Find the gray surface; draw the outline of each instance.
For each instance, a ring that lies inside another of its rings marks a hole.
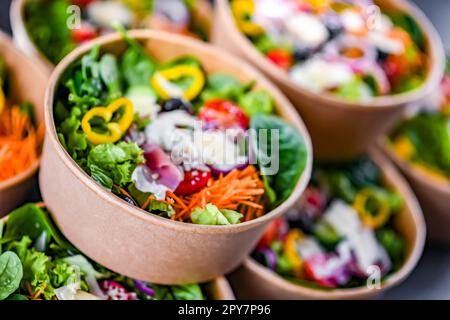
[[[441,246],[428,244],[425,250],[423,257],[415,270],[409,278],[402,284],[384,295],[383,299],[450,299],[450,246]],[[430,18],[440,33],[446,47],[450,50],[450,30],[448,22],[450,18],[450,0],[415,0]],[[0,29],[5,30],[9,32],[8,10],[9,0],[0,0]],[[30,201],[37,200],[39,197],[37,189],[30,196]]]

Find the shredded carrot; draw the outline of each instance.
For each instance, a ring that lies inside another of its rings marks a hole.
[[[192,210],[198,207],[204,208],[209,202],[221,209],[228,209],[237,211],[243,213],[245,221],[251,220],[264,214],[264,207],[261,201],[264,190],[263,184],[259,176],[258,172],[254,166],[249,166],[243,170],[235,169],[225,176],[221,175],[216,179],[211,178],[206,187],[200,191],[192,195],[183,197],[177,196],[171,192],[167,192],[166,202],[171,203],[176,212],[170,219],[180,221],[189,221]]]
[[[6,107],[0,115],[0,182],[11,178],[24,171],[32,165],[38,159],[44,134],[44,127],[40,126],[38,130],[35,129],[29,117],[21,111],[17,105],[10,108]]]

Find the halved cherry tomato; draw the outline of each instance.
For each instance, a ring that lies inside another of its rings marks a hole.
[[[120,284],[114,281],[109,280],[105,280],[99,283],[101,289],[103,293],[107,296],[108,300],[138,300],[136,294],[134,293],[129,292]]]
[[[273,63],[282,69],[286,71],[290,69],[293,63],[292,55],[287,51],[282,49],[276,49],[269,51],[266,55],[266,57]]]
[[[244,129],[248,129],[249,123],[249,119],[242,109],[238,105],[231,101],[219,99],[215,99],[207,102],[204,107],[200,111],[198,117],[200,120],[205,121],[208,125],[210,127],[223,129],[236,127],[240,127]]]
[[[204,171],[195,169],[191,171],[185,172],[184,180],[180,183],[175,191],[175,194],[180,195],[187,195],[192,194],[199,191],[205,187],[211,177],[211,171]]]
[[[71,36],[73,41],[77,43],[81,43],[86,41],[91,40],[97,37],[97,30],[92,26],[91,25],[86,23],[82,23],[80,27],[81,28],[76,28],[71,31]]]

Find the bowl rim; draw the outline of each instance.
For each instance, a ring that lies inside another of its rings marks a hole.
[[[0,192],[14,187],[24,182],[33,176],[37,171],[40,165],[40,163],[42,156],[41,152],[37,158],[30,167],[16,175],[10,178],[0,182]],[[32,68],[38,73],[46,74],[42,67],[37,63],[33,61],[20,50],[15,47],[12,41],[4,32],[0,31],[0,42],[3,42],[7,44],[9,50],[14,53],[15,56],[24,61]],[[33,105],[33,109],[36,110],[36,106]]]
[[[312,146],[309,134],[301,118],[287,98],[264,76],[257,70],[245,62],[215,47],[201,41],[170,33],[151,30],[131,30],[126,33],[128,37],[140,40],[156,39],[162,41],[174,43],[186,47],[194,48],[204,51],[221,60],[226,60],[237,66],[246,73],[251,74],[254,79],[272,95],[278,106],[283,106],[283,112],[287,113],[287,119],[303,137],[308,157],[307,156],[305,167],[289,197],[281,204],[261,217],[237,224],[222,226],[201,225],[176,221],[149,213],[122,200],[96,183],[76,163],[63,147],[57,137],[56,127],[53,115],[53,107],[56,88],[63,72],[76,60],[96,45],[102,46],[115,42],[123,42],[123,36],[119,32],[100,37],[77,48],[65,57],[54,70],[48,83],[46,93],[44,106],[47,138],[45,142],[52,144],[56,154],[73,176],[98,196],[120,208],[126,213],[145,222],[156,224],[169,229],[199,234],[228,234],[241,232],[260,225],[281,214],[293,205],[296,200],[303,192],[310,178],[312,169]]]
[[[378,142],[378,146],[400,169],[406,176],[410,176],[421,183],[434,190],[438,190],[438,192],[446,194],[450,198],[450,179],[447,183],[434,178],[419,170],[412,166],[411,163],[399,157],[395,151],[389,146],[389,138],[386,136]]]
[[[406,278],[413,270],[421,258],[425,244],[426,236],[426,227],[421,208],[416,197],[408,184],[395,167],[383,153],[376,148],[371,148],[368,152],[369,156],[379,165],[382,164],[381,166],[385,176],[392,177],[391,181],[396,183],[396,188],[403,196],[409,200],[408,207],[410,207],[411,217],[414,222],[416,236],[409,255],[404,262],[401,268],[381,282],[381,288],[372,290],[363,286],[352,288],[341,288],[326,290],[311,288],[290,282],[275,272],[262,265],[250,256],[243,262],[243,268],[247,268],[251,272],[257,274],[273,286],[292,293],[318,299],[348,299],[373,293],[374,294],[380,293],[398,284]]]
[[[402,93],[393,95],[377,96],[368,101],[356,101],[348,100],[334,96],[328,93],[315,93],[298,85],[289,77],[287,73],[267,61],[248,38],[243,35],[237,27],[228,4],[229,0],[216,0],[216,11],[224,20],[224,28],[228,29],[229,36],[239,46],[242,53],[246,58],[270,77],[285,86],[295,93],[321,102],[321,107],[328,108],[339,108],[362,112],[372,112],[389,108],[395,108],[400,105],[419,100],[430,93],[441,79],[443,67],[445,60],[445,55],[441,39],[433,25],[421,10],[414,4],[405,0],[395,0],[395,5],[412,16],[415,21],[419,24],[428,41],[429,68],[425,82],[421,86],[416,89]]]

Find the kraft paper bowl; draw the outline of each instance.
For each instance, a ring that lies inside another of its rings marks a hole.
[[[229,278],[237,298],[242,299],[365,299],[373,298],[400,283],[412,272],[420,258],[424,247],[426,233],[426,229],[421,210],[417,200],[406,182],[392,164],[379,151],[371,150],[370,156],[381,169],[385,183],[400,193],[405,201],[405,205],[402,211],[397,214],[395,224],[398,231],[405,237],[407,244],[407,256],[401,268],[381,283],[380,289],[371,289],[366,286],[348,289],[336,289],[324,290],[309,288],[292,283],[286,280],[281,276],[262,265],[252,258],[248,258],[241,267],[229,276]]]
[[[362,153],[375,144],[375,141],[399,119],[405,110],[431,92],[438,85],[442,75],[444,66],[444,52],[441,41],[435,29],[423,13],[413,4],[409,1],[403,0],[382,0],[374,1],[383,9],[394,9],[409,13],[418,23],[425,34],[428,60],[426,80],[421,87],[413,91],[396,95],[377,97],[368,102],[353,102],[338,98],[330,94],[315,94],[295,84],[287,74],[266,59],[240,31],[236,25],[230,9],[228,0],[217,0],[213,22],[212,42],[220,47],[233,53],[252,63],[272,80],[289,98],[301,115],[311,135],[313,142],[315,157],[325,160],[346,160]]]
[[[96,44],[100,45],[102,51],[118,54],[127,47],[120,34],[114,34],[100,38],[77,49],[66,57],[55,69],[50,80],[46,95],[45,114],[47,129],[40,174],[41,193],[57,224],[63,233],[71,242],[88,256],[113,271],[135,278],[162,284],[178,284],[208,281],[233,270],[246,258],[271,220],[282,215],[299,198],[306,186],[311,174],[311,146],[309,136],[300,118],[288,100],[262,75],[252,67],[232,56],[205,43],[177,35],[149,30],[135,30],[129,32],[128,36],[141,42],[157,60],[165,60],[187,54],[193,55],[200,59],[207,73],[222,71],[235,76],[242,81],[257,80],[256,86],[267,90],[274,98],[277,113],[297,128],[304,138],[307,151],[309,156],[306,167],[290,197],[282,204],[262,217],[251,221],[229,226],[208,226],[177,222],[147,213],[123,201],[94,182],[70,157],[58,140],[53,119],[54,97],[62,74],[72,63],[90,50]]]
[[[6,64],[11,93],[13,100],[19,102],[31,102],[34,107],[34,111],[36,119],[38,125],[44,121],[44,100],[46,84],[48,77],[44,67],[35,61],[30,60],[15,47],[9,37],[0,31],[0,58],[4,60]],[[36,161],[33,165],[26,170],[12,178],[5,181],[0,182],[0,217],[7,213],[24,201],[34,181],[34,176],[38,169],[40,161]]]
[[[424,215],[428,230],[427,234],[429,239],[435,242],[450,244],[450,181],[446,183],[428,175],[421,171],[415,168],[405,160],[401,159],[389,145],[386,139],[380,146],[384,152],[396,165],[405,176],[415,193],[423,210]]]
[[[25,9],[26,3],[30,0],[13,0],[10,9],[10,18],[14,41],[19,48],[31,57],[38,60],[46,66],[48,70],[53,70],[55,66],[39,49],[32,40],[28,33],[25,22]],[[193,9],[194,11],[195,19],[202,21],[208,27],[210,27],[211,23],[212,8],[208,0],[196,0],[197,3]]]

